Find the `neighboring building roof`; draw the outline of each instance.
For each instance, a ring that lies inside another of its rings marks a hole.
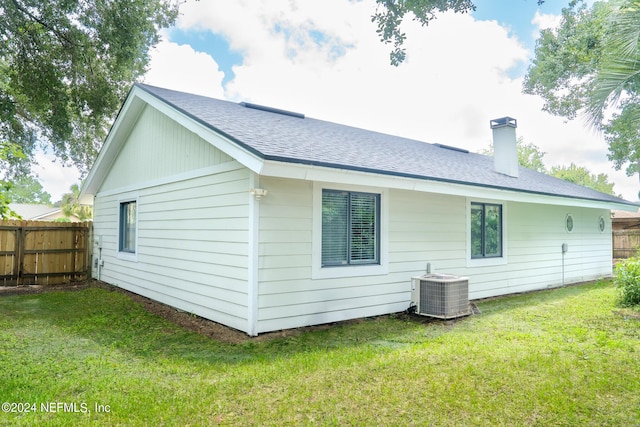
[[[25,220],[44,220],[55,219],[59,217],[63,217],[61,207],[50,207],[46,205],[34,204],[27,204],[12,203],[8,206]]]
[[[640,219],[640,211],[637,210],[632,212],[627,211],[623,211],[616,210],[612,211],[612,218],[615,219]]]
[[[132,89],[132,94],[141,90],[207,128],[224,136],[252,155],[263,160],[317,166],[447,183],[452,183],[504,190],[627,205],[634,205],[619,198],[521,167],[517,179],[494,171],[493,157],[469,152],[438,144],[433,144],[310,118],[298,114],[250,104],[225,101],[136,83]],[[98,188],[90,183],[96,177],[93,170],[88,177],[89,186],[82,191],[93,195]]]

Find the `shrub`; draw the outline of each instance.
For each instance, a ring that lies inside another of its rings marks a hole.
[[[618,299],[618,303],[620,306],[627,307],[638,305],[640,305],[640,258],[629,258],[618,263],[615,269],[614,282],[619,292]]]

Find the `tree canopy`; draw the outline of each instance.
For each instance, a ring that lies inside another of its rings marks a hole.
[[[1,178],[8,179],[27,164],[38,144],[51,148],[58,158],[75,164],[81,170],[86,170],[92,162],[111,122],[130,86],[143,73],[148,62],[148,49],[158,42],[158,29],[172,24],[177,17],[178,4],[170,0],[95,0],[90,2],[78,0],[5,0],[0,5],[0,148],[10,146],[19,148],[24,157],[4,157],[9,175]]]
[[[558,178],[580,185],[594,189],[603,193],[615,195],[613,188],[615,183],[609,183],[607,174],[592,174],[589,170],[584,167],[578,166],[572,163],[568,167],[564,166],[555,166],[550,169],[549,174]]]
[[[640,52],[639,48],[640,34],[640,0],[613,0],[609,2],[598,2],[589,7],[580,1],[563,10],[561,24],[556,28],[543,30],[536,46],[534,59],[524,80],[524,92],[541,96],[545,103],[543,108],[550,113],[572,119],[582,114],[590,125],[602,132],[609,147],[609,158],[618,170],[625,166],[628,175],[638,172],[638,160],[640,156]]]
[[[376,0],[377,4],[376,11],[372,17],[372,22],[377,24],[377,33],[383,43],[394,45],[390,55],[391,65],[398,66],[406,59],[406,52],[403,46],[406,37],[401,28],[402,22],[408,17],[419,22],[422,26],[426,26],[436,18],[436,14],[440,12],[452,11],[456,13],[468,13],[473,11],[477,8],[472,0]],[[544,0],[537,0],[538,5],[544,4]]]
[[[615,183],[609,182],[609,177],[605,174],[592,174],[587,168],[578,166],[573,163],[568,166],[553,166],[548,170],[544,163],[543,158],[546,153],[541,151],[535,144],[525,142],[522,136],[517,139],[517,152],[519,165],[546,174],[611,195],[615,195],[613,188]],[[489,147],[480,151],[481,154],[488,155],[493,155],[493,148]]]
[[[9,190],[9,197],[12,203],[38,204],[51,205],[51,195],[44,190],[37,178],[32,175],[23,175],[15,179],[12,186]]]

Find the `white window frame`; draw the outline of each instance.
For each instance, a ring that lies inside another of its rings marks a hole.
[[[507,256],[508,252],[508,220],[508,204],[506,201],[480,198],[466,198],[466,210],[465,214],[466,224],[466,267],[480,267],[506,265],[508,262]],[[478,203],[500,205],[502,214],[502,257],[472,258],[471,253],[471,203]]]
[[[389,213],[388,189],[353,185],[314,182],[313,191],[313,208],[312,257],[312,279],[324,279],[383,275],[388,274],[388,229]],[[379,263],[375,264],[335,266],[322,267],[322,193],[324,189],[331,190],[367,193],[380,194],[380,203],[379,234],[380,238],[379,247]]]
[[[119,259],[137,262],[139,250],[139,207],[140,207],[138,194],[134,195],[131,195],[127,197],[124,196],[118,199],[117,204],[117,217],[116,232],[117,236],[116,257]],[[136,203],[136,213],[135,236],[135,251],[131,252],[121,251],[121,243],[122,233],[121,226],[122,204],[134,202]]]

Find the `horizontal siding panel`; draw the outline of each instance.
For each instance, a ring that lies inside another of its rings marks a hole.
[[[146,297],[189,313],[196,314],[204,318],[212,320],[239,330],[246,330],[246,318],[235,315],[235,313],[246,311],[246,307],[239,306],[229,312],[222,311],[217,308],[225,306],[214,300],[202,299],[194,301],[185,300],[164,294],[152,288],[143,287],[138,285],[143,281],[138,281],[135,283],[123,283],[122,288]],[[113,278],[112,281],[117,281],[117,278]]]
[[[329,290],[309,290],[301,292],[292,292],[276,294],[261,295],[259,301],[260,307],[275,307],[273,308],[303,304],[307,304],[322,301],[331,304],[336,301],[358,298],[366,298],[377,295],[387,295],[407,291],[408,285],[403,283],[399,286],[393,283],[384,283],[378,285],[356,286],[347,286],[340,288],[336,288]]]
[[[406,291],[410,291],[410,277],[413,275],[397,274],[389,274],[391,275],[369,276],[355,278],[341,279],[307,280],[287,280],[273,281],[261,283],[260,295],[265,295],[304,292],[312,292],[321,291],[330,294],[335,290],[340,291],[343,289],[351,287],[363,287],[383,285],[391,285],[400,289],[404,286]]]
[[[273,241],[292,243],[305,243],[311,241],[312,234],[311,230],[305,232],[297,230],[292,230],[286,229],[284,230],[266,230],[260,232],[260,241],[263,242],[275,242]]]
[[[361,306],[344,310],[331,310],[326,307],[327,311],[313,312],[297,316],[285,317],[276,317],[268,319],[261,319],[258,324],[258,332],[261,333],[284,329],[299,328],[295,325],[314,325],[345,321],[353,319],[372,317],[393,313],[403,312],[406,308],[404,301],[396,303],[388,303],[383,305]]]
[[[196,241],[223,242],[231,242],[242,243],[247,241],[248,237],[248,230],[240,230],[243,232],[238,232],[238,230],[160,230],[162,229],[147,230],[143,228],[139,228],[139,239],[149,238],[158,239],[164,238],[177,240]]]
[[[143,295],[214,321],[223,323],[242,330],[247,330],[248,303],[247,298],[249,213],[248,170],[232,170],[215,175],[204,176],[141,189],[136,192],[128,190],[126,197],[136,196],[138,201],[138,232],[137,261],[133,262],[117,258],[119,193],[97,198],[95,233],[103,237],[103,259],[102,280],[136,291]]]
[[[267,257],[262,257],[260,260],[260,269],[276,269],[297,267],[299,265],[308,265],[310,262],[309,255],[304,254],[294,255],[287,254],[278,256],[278,255],[271,254]]]
[[[242,204],[233,206],[211,206],[211,201],[203,203],[204,207],[182,205],[180,210],[167,209],[163,210],[158,208],[158,206],[153,206],[151,211],[149,208],[144,212],[146,220],[165,221],[209,219],[246,218],[246,204]]]
[[[119,269],[104,275],[114,278],[111,283],[123,288],[126,283],[148,289],[166,296],[186,301],[198,303],[201,298],[215,299],[217,303],[214,307],[219,311],[232,314],[241,306],[241,311],[246,312],[246,297],[242,291],[243,283],[234,279],[226,280],[222,278],[209,278],[210,282],[216,279],[221,285],[217,287],[209,285],[202,288],[197,288],[203,283],[187,280],[179,281],[165,275],[153,272],[135,269]],[[201,294],[189,289],[191,286],[192,290],[205,292]],[[223,296],[231,300],[223,300]]]
[[[191,276],[194,281],[196,274],[206,276],[201,276],[199,281],[204,282],[208,281],[208,276],[213,275],[230,278],[246,278],[246,258],[222,256],[219,257],[212,253],[206,263],[190,259],[182,259],[171,254],[160,255],[146,253],[148,252],[142,249],[138,257],[138,263],[146,264],[149,268],[157,272],[162,272],[173,277]]]
[[[284,278],[287,280],[310,280],[311,274],[311,266],[297,266],[293,265],[286,268],[264,268],[259,271],[260,286],[265,286],[265,282],[278,281]]]
[[[260,320],[258,324],[258,332],[260,333],[283,329],[288,329],[300,327],[300,325],[313,325],[344,321],[352,319],[370,317],[404,311],[406,303],[404,301],[399,303],[360,307],[351,308],[347,310],[337,311],[330,311],[300,315],[302,316],[280,318],[276,317],[269,320]]]
[[[150,246],[147,244],[141,248],[139,252],[145,256],[153,257],[170,258],[179,261],[186,261],[207,264],[206,263],[227,265],[235,267],[246,268],[248,263],[247,252],[240,251],[234,254],[229,251],[227,244],[222,245],[212,241],[206,248],[198,250],[192,248],[168,249],[168,246]],[[245,249],[247,245],[242,245]]]
[[[233,194],[228,194],[212,196],[205,196],[195,197],[191,199],[186,199],[176,202],[169,200],[159,201],[153,202],[147,199],[148,207],[140,213],[151,212],[160,212],[170,210],[174,210],[178,207],[179,210],[200,209],[221,206],[225,206],[229,207],[234,206],[238,207],[247,206],[249,198],[245,193],[235,193]]]
[[[299,303],[287,306],[285,310],[283,306],[265,308],[261,308],[261,320],[267,320],[285,317],[292,317],[342,311],[347,311],[365,307],[385,306],[392,305],[401,304],[404,311],[409,305],[405,293],[392,293],[394,294],[372,295],[357,298],[357,300],[347,299],[339,299],[327,301],[323,300],[309,303]]]
[[[139,226],[139,230],[164,230],[170,228],[176,231],[183,231],[198,230],[203,231],[207,230],[211,231],[220,230],[236,230],[247,231],[249,226],[247,218],[213,218],[191,219],[178,219],[170,221],[160,220],[149,220],[145,216],[140,218],[145,222]]]
[[[294,243],[284,242],[275,243],[271,242],[261,242],[259,250],[261,258],[268,256],[287,256],[293,254],[307,255],[311,257],[312,251],[312,246],[311,242]]]
[[[229,255],[238,255],[246,257],[248,252],[248,242],[225,242],[198,240],[172,239],[161,238],[145,238],[144,244],[143,248],[161,248],[168,251],[177,250],[183,250],[196,253],[225,253]]]
[[[296,218],[292,217],[286,218],[266,218],[262,217],[260,220],[260,227],[262,234],[266,231],[277,231],[279,232],[285,229],[293,231],[301,230],[306,232],[312,229],[312,220],[309,218]]]

